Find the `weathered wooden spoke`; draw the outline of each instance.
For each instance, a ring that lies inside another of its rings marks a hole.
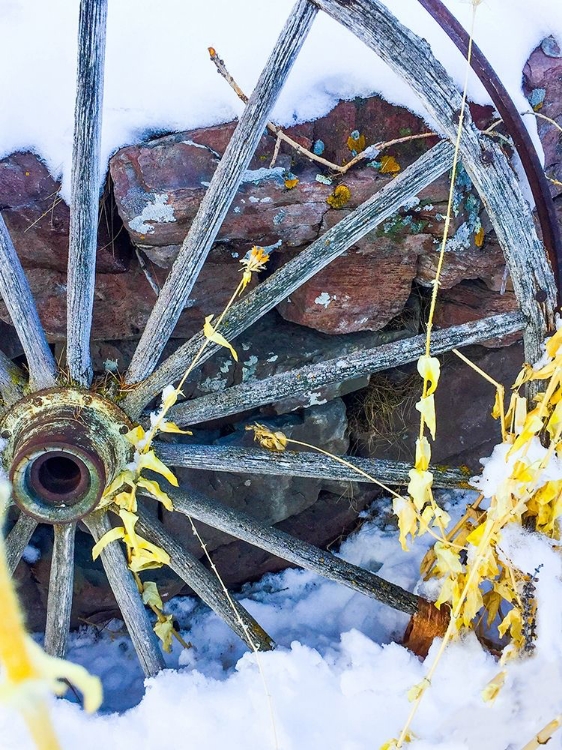
[[[82,386],[89,386],[92,376],[90,349],[90,338],[94,292],[100,183],[100,153],[107,5],[107,0],[81,0],[79,25],[77,87],[72,166],[69,249],[67,285],[67,358],[70,376]]]
[[[168,534],[159,522],[151,518],[144,510],[140,509],[137,527],[141,534],[153,543],[166,550],[170,556],[170,566],[216,614],[224,620],[237,635],[253,650],[271,650],[274,645],[272,640],[245,608],[232,598],[228,599],[216,576],[206,568],[176,540]]]
[[[114,594],[145,674],[150,677],[163,669],[165,665],[157,640],[150,623],[148,615],[119,544],[111,543],[103,549],[100,556],[109,582]],[[89,515],[84,521],[96,542],[111,528],[107,515],[103,512],[97,512]]]
[[[26,546],[27,546],[38,524],[35,519],[25,514],[21,513],[18,519],[6,538],[6,553],[9,570],[13,574],[22,556]]]
[[[330,480],[368,482],[369,480],[353,469],[327,457],[313,452],[298,452],[294,451],[274,452],[258,449],[249,449],[230,446],[178,445],[158,443],[156,447],[157,456],[169,466],[228,472],[237,472],[260,475],[283,475],[316,478]],[[351,457],[346,455],[340,458],[387,485],[405,485],[409,482],[408,472],[413,467],[411,463]],[[434,474],[433,486],[443,488],[452,488],[466,486],[467,476],[461,470],[452,468],[430,467]]]
[[[0,293],[7,308],[27,358],[31,387],[36,390],[54,385],[57,374],[56,364],[48,345],[26,277],[2,216],[0,214]]]
[[[70,625],[74,578],[74,552],[76,528],[75,523],[54,526],[54,542],[50,575],[47,609],[47,617],[45,635],[45,650],[50,654],[61,658],[65,656]]]
[[[406,202],[449,169],[452,163],[453,149],[449,143],[443,142],[438,144],[379,191],[281,268],[249,294],[232,307],[221,326],[221,331],[229,340],[233,339],[365,235],[394,213]],[[128,395],[124,402],[124,409],[133,418],[137,418],[143,407],[168,384],[179,378],[199,349],[203,340],[201,333],[182,346],[149,377]],[[200,365],[215,352],[217,347],[211,343],[199,361]]]
[[[408,614],[413,614],[417,611],[419,597],[387,581],[372,573],[279,530],[265,525],[241,512],[232,510],[209,500],[195,492],[172,488],[169,492],[176,511],[184,514],[277,556],[291,563],[346,586]]]
[[[360,351],[261,379],[252,379],[224,391],[184,402],[170,409],[170,417],[180,425],[192,425],[248,410],[292,396],[313,392],[324,386],[345,381],[415,361],[425,352],[425,335],[420,335]],[[435,332],[432,338],[432,353],[436,355],[455,348],[477,343],[496,336],[503,336],[522,330],[524,326],[524,319],[521,313],[515,312],[493,316]]]
[[[526,360],[532,362],[539,358],[547,324],[552,325],[556,301],[556,293],[553,275],[542,244],[537,236],[531,212],[523,196],[513,171],[499,145],[479,133],[467,111],[460,139],[460,152],[462,161],[484,204],[504,253],[518,301],[527,321],[524,335]],[[316,4],[329,15],[346,27],[381,57],[414,90],[451,141],[456,141],[461,99],[461,95],[441,65],[435,58],[428,43],[403,26],[380,0],[355,0],[351,3],[334,0],[315,0]]]
[[[127,382],[132,383],[140,381],[151,373],[187,301],[190,292],[237,190],[245,170],[257,146],[273,106],[312,25],[317,9],[306,0],[298,0],[260,77],[222,159],[213,176],[211,182],[177,258],[156,303],[127,373]]]

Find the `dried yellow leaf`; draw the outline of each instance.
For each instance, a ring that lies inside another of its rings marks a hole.
[[[107,486],[103,494],[103,499],[110,497],[115,492],[119,490],[124,485],[134,485],[135,473],[128,469],[119,473],[115,479]]]
[[[297,177],[293,177],[291,178],[285,179],[284,182],[285,187],[289,190],[293,189],[299,183],[299,179]]]
[[[424,580],[426,580],[429,578],[436,560],[436,556],[432,547],[426,553],[423,558],[420,564],[420,573]]]
[[[153,629],[156,634],[161,641],[163,649],[168,653],[172,650],[172,640],[174,631],[173,622],[173,615],[163,615],[158,620],[154,626]]]
[[[136,486],[134,486],[132,490],[119,493],[114,497],[112,499],[113,504],[114,504],[121,508],[125,508],[131,512],[135,513],[137,509],[136,492]]]
[[[440,361],[435,357],[424,355],[418,359],[417,368],[420,375],[428,384],[426,392],[426,395],[430,395],[435,392],[439,380],[440,372]]]
[[[119,515],[124,524],[125,532],[125,539],[135,552],[139,549],[139,544],[135,529],[135,526],[138,520],[138,516],[124,508],[119,509]]]
[[[429,442],[425,436],[416,440],[415,464],[415,468],[422,471],[426,471],[428,468],[431,456],[431,448]]]
[[[507,674],[506,670],[503,670],[495,676],[492,680],[490,680],[482,692],[482,697],[485,702],[493,702],[496,698],[504,684]]]
[[[469,627],[476,616],[483,606],[482,594],[479,585],[479,581],[475,581],[467,590],[464,603],[462,610],[462,622],[465,627]]]
[[[378,750],[396,750],[398,746],[398,738],[394,738],[384,743]],[[404,738],[403,742],[407,744],[412,742],[416,737],[413,732],[407,731]]]
[[[481,225],[479,229],[476,233],[475,236],[475,244],[478,248],[482,247],[484,243],[485,233],[484,229]]]
[[[181,429],[178,425],[171,421],[166,420],[162,420],[162,421],[158,428],[160,432],[169,433],[190,435],[194,434],[189,430]]]
[[[238,356],[233,346],[221,334],[216,331],[211,322],[214,316],[210,315],[205,318],[203,329],[204,336],[210,341],[226,348],[229,349],[235,361],[238,361]]]
[[[547,339],[545,343],[546,351],[549,357],[554,358],[557,356],[559,350],[562,345],[562,328],[559,328],[553,335]]]
[[[484,532],[486,528],[486,523],[483,523],[478,526],[468,535],[466,539],[467,543],[471,544],[476,547],[479,545],[482,539]]]
[[[154,450],[151,450],[146,453],[140,454],[138,457],[137,466],[139,474],[144,469],[148,469],[160,474],[166,478],[169,483],[176,487],[179,485],[178,480],[169,468],[155,455]]]
[[[562,424],[562,401],[558,401],[548,421],[546,428],[551,438],[554,439]]]
[[[522,644],[523,640],[522,635],[522,625],[521,612],[517,607],[513,607],[502,621],[502,622],[498,627],[498,632],[501,638],[509,631],[511,637],[516,645]]]
[[[414,502],[414,507],[421,511],[424,506],[432,500],[432,494],[431,489],[433,482],[433,474],[428,471],[424,471],[414,468],[409,471],[410,480],[408,486],[408,492]]]
[[[144,570],[162,567],[164,565],[169,565],[170,561],[170,557],[164,550],[142,538],[137,536],[138,549],[133,556],[129,565],[131,571],[138,573]]]
[[[126,433],[125,437],[132,445],[137,446],[145,437],[145,431],[141,425],[138,425]]]
[[[441,575],[455,575],[463,572],[463,566],[460,561],[458,551],[454,550],[451,546],[440,541],[437,541],[434,546],[434,549],[436,557],[435,567],[437,572]]]
[[[495,590],[491,590],[484,593],[482,598],[487,617],[486,621],[488,629],[489,628],[498,614],[500,606],[504,598]]]
[[[96,560],[99,555],[107,545],[114,541],[124,538],[126,532],[124,527],[115,527],[104,534],[98,542],[94,546],[92,550],[92,559]]]
[[[142,600],[145,605],[155,607],[158,609],[162,609],[163,604],[156,583],[152,581],[145,581],[143,583]]]
[[[436,600],[435,605],[439,610],[443,603],[450,603],[452,604],[458,601],[461,592],[459,580],[455,577],[448,577],[444,580],[437,602]]]
[[[527,415],[521,432],[516,439],[509,451],[507,455],[509,457],[512,453],[516,451],[533,438],[543,427],[543,421],[537,412],[539,410],[534,410]]]
[[[410,702],[413,702],[421,698],[424,693],[430,685],[430,681],[425,677],[421,682],[413,686],[407,693],[407,697]]]
[[[144,488],[152,496],[161,502],[168,511],[173,511],[173,505],[171,500],[167,494],[160,487],[156,481],[150,480],[143,477],[139,477],[138,481],[138,486]]]
[[[498,389],[496,392],[493,409],[492,408],[491,416],[495,419],[500,419],[502,415],[502,405],[503,407],[502,399],[502,395]]]
[[[415,507],[407,498],[401,497],[393,498],[393,513],[397,516],[400,534],[399,540],[403,550],[408,552],[407,541],[408,533],[413,538],[417,535],[418,522],[417,513]]]
[[[286,448],[288,440],[286,436],[281,431],[273,432],[263,424],[256,424],[254,425],[247,425],[245,429],[250,430],[254,432],[254,438],[261,446],[273,451],[284,451]]]
[[[433,394],[432,394],[425,397],[423,397],[417,402],[415,408],[422,414],[423,422],[427,425],[433,440],[435,440],[436,428],[435,403]]]

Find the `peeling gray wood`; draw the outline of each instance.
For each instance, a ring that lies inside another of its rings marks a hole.
[[[16,365],[0,350],[0,393],[6,406],[10,406],[22,398],[25,384],[25,377],[23,371]]]
[[[126,378],[128,383],[140,382],[151,373],[165,346],[188,299],[191,290],[237,190],[244,172],[257,146],[275,102],[312,25],[317,9],[306,0],[298,0],[287,21],[240,119],[238,125],[216,170],[177,258],[167,278],[148,321],[129,368]]]
[[[263,379],[252,379],[223,391],[181,403],[173,407],[169,413],[170,419],[183,426],[192,425],[252,409],[287,398],[307,393],[312,394],[324,386],[345,381],[415,361],[425,352],[425,334],[351,353],[339,358],[335,358],[271,376]],[[520,312],[502,314],[433,332],[430,352],[435,355],[497,336],[505,336],[523,329],[526,321]]]
[[[36,520],[20,512],[20,516],[6,538],[6,554],[8,567],[12,575],[15,571],[24,551],[30,540],[38,524]]]
[[[274,452],[258,448],[252,449],[229,446],[186,445],[155,443],[154,447],[159,458],[169,466],[215,471],[236,472],[260,475],[285,475],[343,481],[369,482],[369,480],[353,469],[323,455],[313,452],[289,450],[282,452]],[[412,469],[412,463],[375,459],[358,458],[345,455],[339,457],[378,480],[388,485],[403,485],[409,482],[408,472]],[[433,486],[443,488],[454,488],[466,485],[467,477],[460,469],[429,467],[434,474]]]
[[[269,527],[241,512],[229,509],[196,493],[174,488],[166,489],[173,502],[175,511],[182,513],[277,556],[291,563],[360,592],[387,605],[411,615],[417,613],[419,597],[389,582],[370,572],[343,560],[306,542],[301,541],[273,527]]]
[[[169,534],[159,522],[152,518],[139,506],[137,528],[142,536],[166,551],[170,556],[170,568],[176,572],[211,609],[253,650],[271,650],[274,646],[273,641],[243,606],[232,597],[232,604],[228,599],[216,576]]]
[[[65,657],[70,626],[74,578],[74,555],[76,524],[71,523],[62,525],[54,524],[54,542],[50,574],[47,608],[47,615],[45,635],[45,649],[48,654],[61,658]]]
[[[81,0],[80,8],[78,45],[77,85],[72,163],[69,245],[67,288],[67,360],[71,378],[80,385],[88,388],[93,375],[90,352],[90,339],[94,294],[100,184],[100,158],[107,6],[107,0]]]
[[[504,253],[518,301],[526,320],[524,343],[526,360],[534,363],[541,355],[541,346],[548,326],[552,326],[556,304],[556,292],[553,275],[544,248],[537,235],[530,209],[522,194],[514,174],[499,144],[478,132],[467,109],[460,142],[461,159],[485,206]],[[380,0],[315,0],[316,5],[348,29],[374,51],[413,89],[449,139],[455,142],[462,97],[441,64],[434,58],[429,44],[401,24]]]
[[[438,144],[337,224],[234,305],[225,318],[220,331],[228,340],[232,340],[365,235],[397,211],[400,207],[450,168],[452,163],[453,151],[451,144],[444,142]],[[198,334],[172,354],[150,377],[129,393],[123,403],[123,408],[134,420],[138,417],[143,407],[166,386],[179,378],[192,360],[204,340],[202,334]],[[206,361],[219,348],[210,342],[198,363]]]
[[[57,373],[56,364],[47,342],[37,311],[28,282],[2,216],[0,214],[0,293],[7,308],[26,356],[30,375],[30,385],[35,390],[55,386]]]
[[[106,574],[132,641],[137,653],[143,670],[146,676],[153,676],[166,666],[146,610],[133,577],[127,567],[126,560],[119,542],[112,542],[103,549],[100,555]],[[106,513],[102,511],[88,515],[84,520],[95,541],[99,541],[111,527]]]

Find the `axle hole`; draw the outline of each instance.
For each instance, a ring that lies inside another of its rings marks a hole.
[[[80,463],[72,458],[59,454],[39,460],[35,480],[36,489],[51,497],[65,498],[74,494],[78,489],[83,480],[83,469]]]

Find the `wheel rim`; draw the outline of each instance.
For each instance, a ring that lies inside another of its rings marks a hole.
[[[24,274],[4,223],[0,218],[0,290],[24,348],[29,368],[29,383],[8,359],[0,354],[0,390],[7,408],[0,423],[1,436],[8,442],[2,459],[14,485],[14,499],[22,512],[7,540],[9,563],[13,571],[39,520],[54,525],[55,541],[48,600],[46,649],[63,656],[70,622],[76,521],[82,519],[97,542],[111,528],[106,508],[99,506],[104,489],[132,459],[132,448],[123,435],[161,389],[181,376],[203,340],[198,334],[156,369],[156,365],[233,198],[271,110],[319,8],[350,29],[401,74],[420,95],[450,138],[454,134],[459,94],[423,42],[408,31],[376,0],[359,0],[351,6],[334,0],[298,1],[274,49],[210,185],[140,341],[127,375],[119,406],[91,390],[92,370],[89,346],[95,265],[104,50],[107,0],[81,0],[78,80],[74,143],[68,285],[68,370],[73,386],[60,387],[61,374],[48,345]],[[466,122],[461,139],[461,154],[487,208],[507,258],[522,314],[504,315],[444,332],[441,351],[524,328],[527,359],[537,359],[546,326],[551,325],[556,295],[550,269],[521,195],[503,153]],[[452,146],[444,141],[233,307],[224,321],[223,334],[231,340],[433,180],[448,170],[452,162]],[[171,492],[179,511],[190,516],[413,614],[421,600],[371,574],[242,515],[216,506],[190,492]],[[227,600],[211,573],[141,510],[139,524],[144,534],[171,554],[171,566],[252,648],[269,649],[273,641],[241,606]],[[155,673],[165,665],[150,622],[120,546],[113,542],[102,551],[102,561],[146,675]],[[223,399],[202,398],[176,406],[174,417],[180,425],[222,416],[276,400],[290,378],[273,379],[232,388]],[[288,470],[319,471],[298,458],[267,456],[262,463],[264,473],[284,473]],[[189,465],[199,447],[161,445],[159,451],[175,466]],[[308,383],[317,382],[321,370],[326,383],[346,379],[336,362],[307,370]],[[356,365],[362,373],[374,372],[385,355],[382,347]],[[232,471],[247,471],[249,457],[231,453],[222,465]],[[389,471],[393,482],[401,482],[406,467],[373,462],[375,471]],[[420,57],[436,92],[422,88],[415,76]],[[388,356],[395,358],[399,349],[408,349],[409,362],[417,358],[416,344],[400,342]],[[208,450],[205,459],[217,466],[219,451]],[[507,219],[498,215],[499,198],[508,206]],[[209,345],[200,365],[218,348]],[[261,402],[251,395],[262,388]],[[395,48],[404,52],[398,61],[394,56]]]

